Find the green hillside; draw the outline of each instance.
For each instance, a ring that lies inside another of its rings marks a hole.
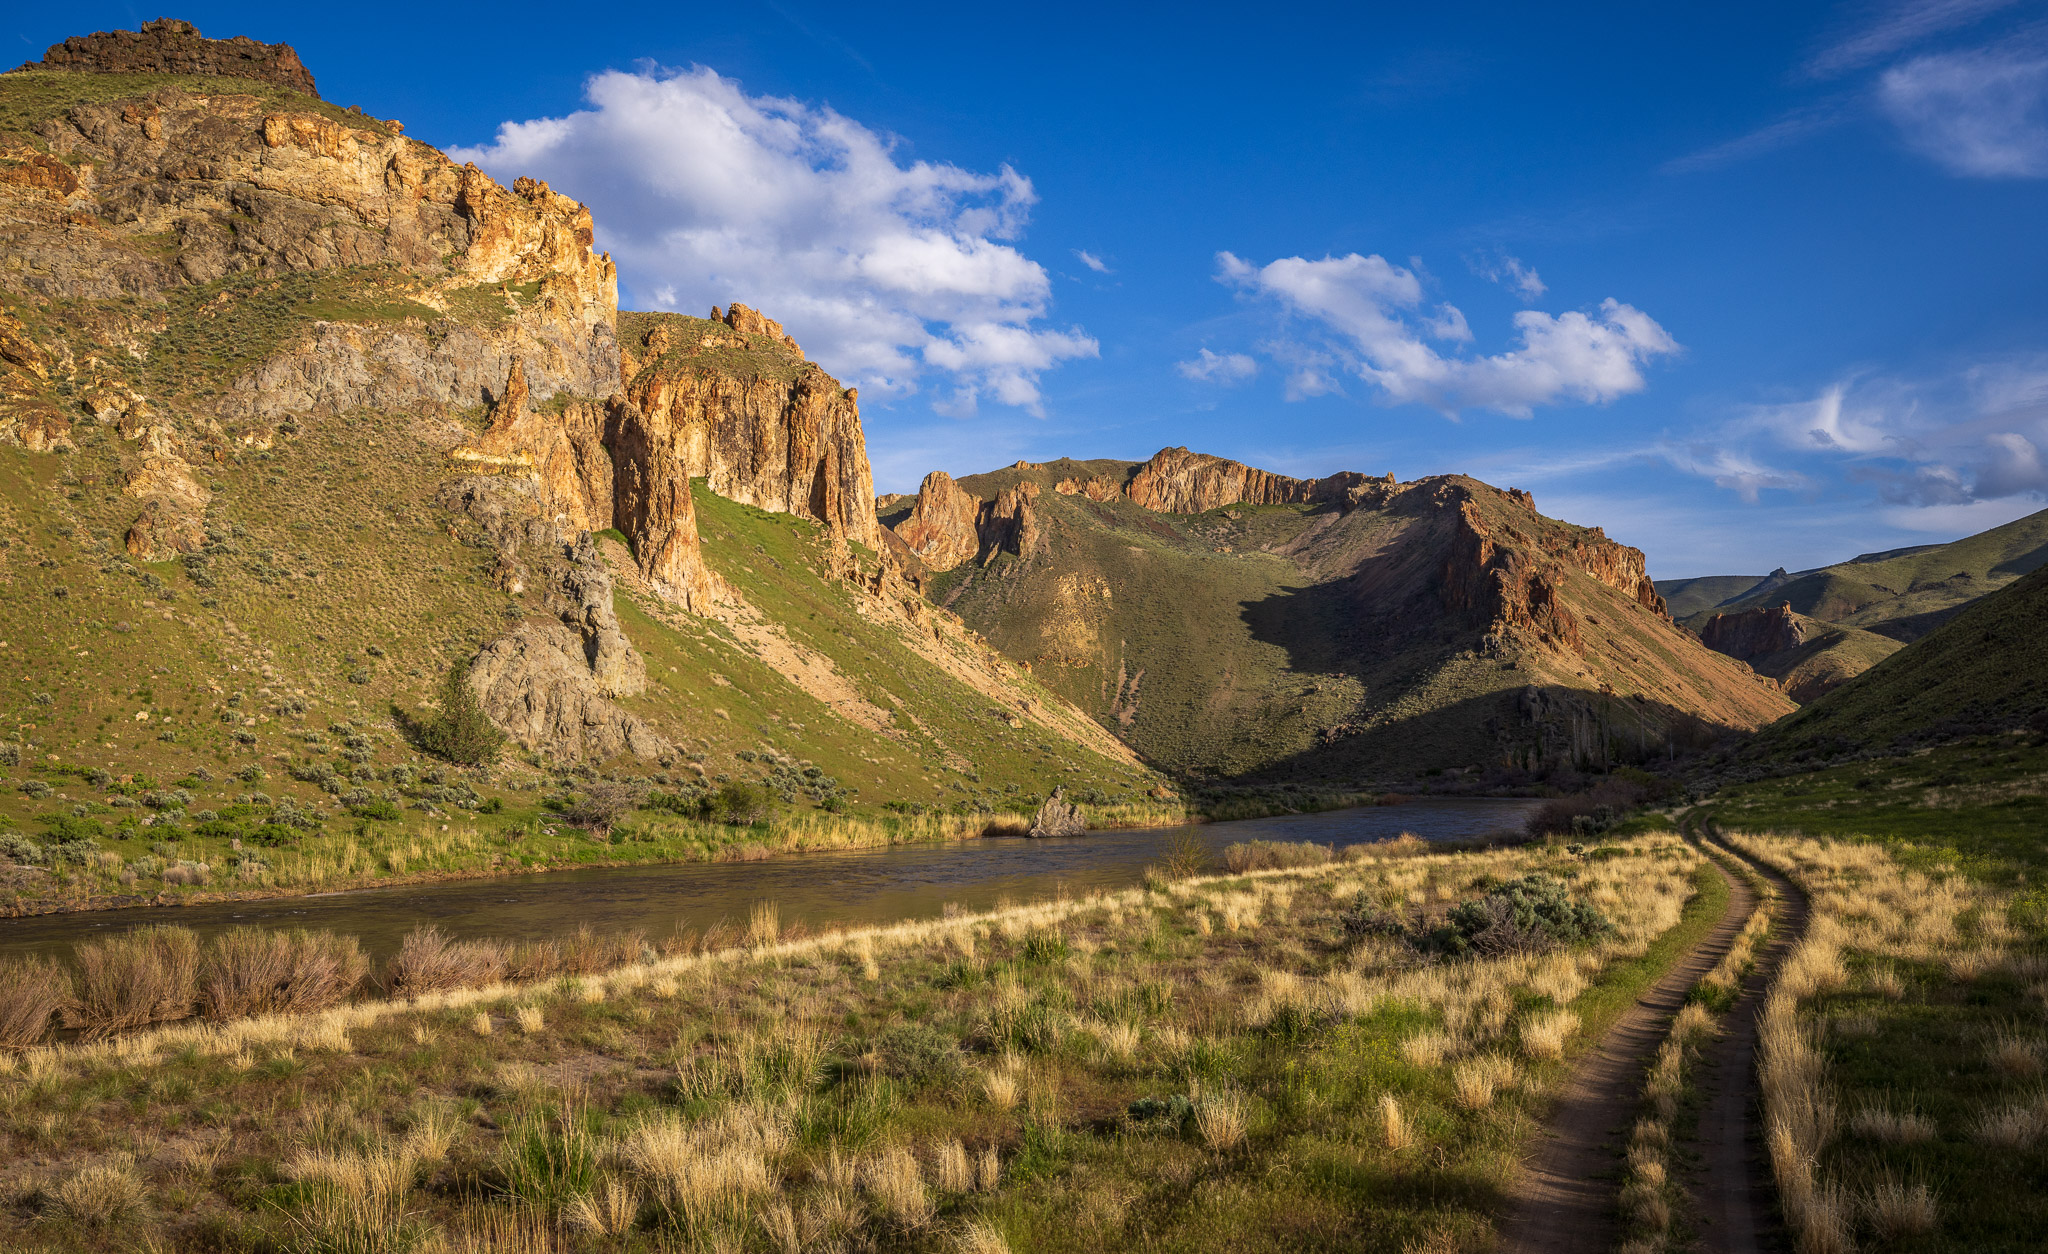
[[[1762,582],[1766,576],[1708,576],[1684,579],[1655,581],[1656,590],[1665,598],[1669,611],[1674,618],[1681,619],[1720,606],[1749,592]]]
[[[1885,750],[1894,747],[2039,726],[2048,707],[2048,609],[2048,569],[2039,569],[1962,611],[1949,622],[1759,735],[1750,752],[1775,757]]]
[[[1713,608],[1677,615],[1697,631],[1709,614],[1788,602],[1799,613],[1905,640],[1925,635],[1960,607],[2001,588],[2048,562],[2048,509],[1952,543],[1866,555],[1855,560],[1802,573],[1781,584],[1744,595]]]

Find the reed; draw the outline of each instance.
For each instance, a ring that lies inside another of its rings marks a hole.
[[[193,1013],[198,995],[200,950],[196,935],[186,928],[158,925],[78,946],[76,953],[78,973],[77,998],[65,1011],[67,1021],[94,1038],[117,1031],[186,1018]]]

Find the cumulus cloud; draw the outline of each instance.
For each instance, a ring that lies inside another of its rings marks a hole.
[[[1970,177],[2048,177],[2048,54],[2036,47],[1993,47],[1978,50],[1916,57],[1886,71],[1879,80],[1878,103],[1909,145],[1954,173]]]
[[[1014,246],[1038,197],[1029,179],[1006,165],[993,173],[898,157],[898,142],[828,108],[788,98],[748,95],[736,81],[701,66],[686,71],[598,74],[586,84],[587,108],[563,117],[504,123],[491,144],[449,151],[503,178],[537,176],[592,206],[600,243],[614,254],[630,295],[695,314],[736,299],[783,322],[817,360],[848,381],[882,394],[914,392],[933,371],[944,376],[949,410],[970,412],[984,395],[1038,413],[1040,376],[1063,361],[1098,355],[1097,342],[1076,328],[1049,328],[1050,283],[1047,271]]]
[[[1491,259],[1472,259],[1467,262],[1478,276],[1508,288],[1526,299],[1533,300],[1545,294],[1548,289],[1536,271],[1511,255],[1501,254]]]
[[[1189,380],[1232,384],[1248,380],[1257,373],[1258,364],[1251,356],[1240,353],[1217,354],[1203,347],[1196,357],[1176,363],[1176,371]]]
[[[1643,389],[1642,366],[1652,358],[1677,352],[1679,345],[1652,317],[1610,298],[1593,313],[1571,311],[1558,315],[1527,309],[1513,316],[1519,346],[1492,356],[1465,356],[1456,349],[1473,338],[1463,313],[1447,303],[1426,307],[1424,285],[1412,269],[1394,265],[1377,255],[1281,259],[1259,266],[1226,252],[1218,254],[1218,280],[1248,296],[1273,300],[1307,327],[1314,341],[1286,349],[1290,397],[1335,391],[1338,371],[1358,376],[1390,403],[1417,402],[1450,414],[1472,406],[1526,418],[1536,406],[1572,401],[1598,403]],[[1451,346],[1447,355],[1432,340]]]
[[[1110,267],[1098,256],[1087,250],[1079,249],[1073,249],[1073,254],[1086,268],[1097,273],[1106,274],[1113,273]]]

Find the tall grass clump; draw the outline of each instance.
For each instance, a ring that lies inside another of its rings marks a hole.
[[[385,968],[385,984],[394,997],[407,997],[491,983],[505,976],[507,961],[503,946],[487,941],[456,942],[431,925],[422,925],[409,932]]]
[[[75,954],[78,971],[77,999],[66,1011],[68,1022],[95,1037],[117,1031],[185,1018],[192,1014],[197,1000],[200,948],[195,933],[185,928],[159,924],[79,946]]]
[[[258,1014],[301,1013],[330,1008],[348,999],[368,974],[370,964],[356,938],[325,931],[276,931],[242,926],[217,936],[208,947],[198,979],[202,1013],[215,1020]]]
[[[56,961],[38,957],[0,959],[0,1048],[24,1048],[44,1040],[53,1019],[72,1001],[73,985],[69,971]]]

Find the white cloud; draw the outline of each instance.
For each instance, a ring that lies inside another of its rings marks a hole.
[[[1679,346],[1653,318],[1610,298],[1593,315],[1573,310],[1557,316],[1528,309],[1514,315],[1520,346],[1492,356],[1446,356],[1425,341],[1433,339],[1459,345],[1472,339],[1463,313],[1447,303],[1425,312],[1423,284],[1413,270],[1393,265],[1378,255],[1280,259],[1259,267],[1226,251],[1218,255],[1219,280],[1249,295],[1273,299],[1310,325],[1319,342],[1285,347],[1274,355],[1290,359],[1289,397],[1336,391],[1335,370],[1349,371],[1376,388],[1388,403],[1417,402],[1450,413],[1471,406],[1527,417],[1535,406],[1566,401],[1603,402],[1643,389],[1642,364],[1655,357],[1677,352]]]
[[[1086,268],[1097,273],[1107,274],[1114,273],[1100,257],[1086,250],[1074,249],[1073,254]]]
[[[1991,13],[2011,6],[2016,0],[1907,0],[1890,5],[1877,19],[1813,56],[1803,68],[1807,75],[1817,78],[1828,78],[1875,63],[1935,35],[1974,22]]]
[[[2020,498],[2016,497],[1955,504],[1920,506],[1893,506],[1882,511],[1882,517],[1890,525],[1907,530],[1937,534],[1950,537],[1972,535],[2016,520],[2038,511],[2044,503],[2038,498]]]
[[[1502,254],[1491,260],[1467,260],[1476,275],[1490,281],[1507,287],[1527,299],[1533,300],[1545,294],[1548,289],[1536,271],[1511,255]]]
[[[1890,69],[1879,78],[1878,103],[1910,146],[1955,174],[1980,177],[2048,177],[2048,55],[2036,48],[1995,48],[1920,56]]]
[[[1850,479],[1874,485],[1885,502],[1906,508],[1961,507],[1980,502],[2048,494],[2048,355],[1980,363],[1948,375],[1925,379],[1861,374],[1829,386],[1809,401],[1751,408],[1728,425],[1719,438],[1734,447],[1763,440],[1797,453],[1826,458],[1843,466]]]
[[[1714,442],[1674,443],[1660,445],[1657,452],[1673,468],[1708,479],[1717,486],[1734,492],[1744,501],[1753,504],[1758,502],[1761,492],[1768,489],[1795,491],[1807,488],[1811,482],[1803,475],[1763,464],[1745,453]]]
[[[1240,353],[1217,354],[1206,348],[1201,348],[1197,357],[1176,363],[1176,371],[1189,380],[1232,384],[1248,380],[1257,373],[1258,364],[1251,356]]]
[[[1838,101],[1826,101],[1800,108],[1745,134],[1667,162],[1660,168],[1667,174],[1692,173],[1734,164],[1790,146],[1846,120],[1847,112]]]
[[[602,73],[586,84],[587,108],[564,117],[503,124],[492,144],[449,152],[506,179],[521,174],[537,176],[592,206],[600,244],[613,252],[630,293],[696,314],[737,299],[783,322],[817,360],[849,382],[887,394],[912,392],[931,370],[951,375],[951,409],[970,411],[982,395],[1038,413],[1040,375],[1065,360],[1097,356],[1097,343],[1078,329],[1048,329],[1048,272],[1013,246],[1038,198],[1029,179],[1008,167],[982,174],[947,163],[898,160],[897,142],[829,109],[786,98],[747,95],[737,82],[700,66],[686,71]]]

